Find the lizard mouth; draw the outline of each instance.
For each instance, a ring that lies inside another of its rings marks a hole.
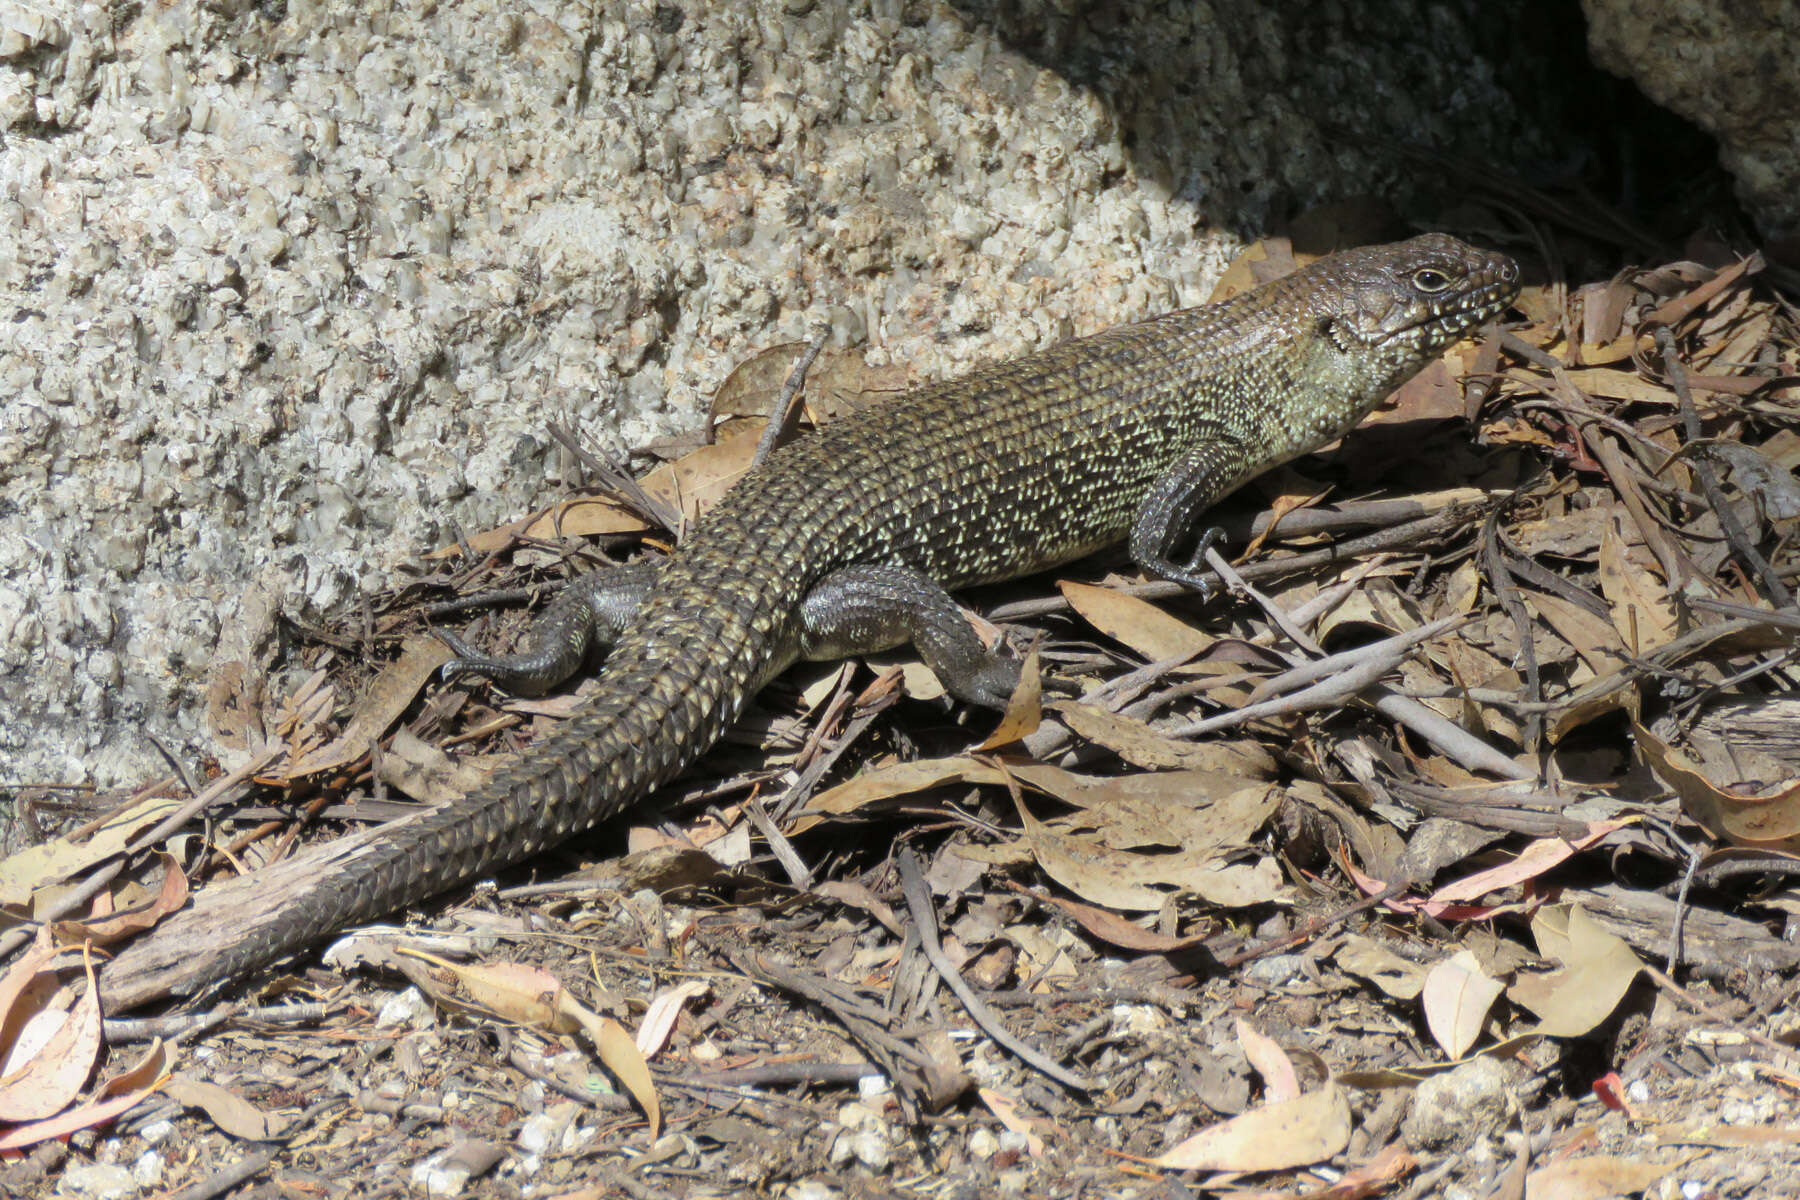
[[[1445,288],[1436,294],[1403,296],[1390,287],[1373,292],[1368,301],[1345,318],[1326,318],[1327,332],[1334,344],[1346,353],[1384,343],[1405,344],[1422,350],[1449,345],[1465,333],[1502,315],[1520,293],[1519,270],[1514,260],[1496,255],[1473,270],[1459,263],[1462,283]]]

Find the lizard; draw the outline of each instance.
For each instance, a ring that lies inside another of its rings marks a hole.
[[[329,935],[523,860],[628,808],[715,744],[764,685],[798,659],[831,659],[911,643],[953,696],[978,705],[1003,706],[1019,677],[1019,661],[980,642],[950,591],[1045,571],[1121,541],[1144,571],[1205,590],[1199,555],[1218,531],[1208,529],[1185,555],[1199,515],[1248,479],[1345,435],[1390,393],[1472,330],[1502,315],[1520,290],[1515,261],[1436,233],[1340,252],[1222,302],[1180,310],[984,367],[856,412],[776,450],[705,513],[667,559],[594,572],[569,586],[541,619],[530,651],[484,658],[453,637],[449,675],[481,674],[516,692],[544,692],[578,671],[593,644],[611,644],[596,689],[569,718],[461,798],[341,839],[233,882],[249,889],[179,913],[108,966],[101,989],[118,1007],[236,977]],[[259,892],[248,882],[282,868],[292,885]],[[188,946],[218,944],[205,963],[187,962]]]

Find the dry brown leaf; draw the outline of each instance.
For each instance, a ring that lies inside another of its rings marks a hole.
[[[1335,1084],[1284,1102],[1264,1105],[1200,1131],[1151,1161],[1163,1169],[1254,1172],[1282,1170],[1322,1161],[1342,1152],[1348,1145],[1351,1133],[1350,1111],[1345,1096]]]
[[[1056,881],[1095,904],[1133,911],[1158,910],[1171,894],[1186,892],[1223,907],[1241,907],[1286,899],[1286,892],[1279,869],[1270,858],[1252,864],[1220,865],[1216,850],[1147,854],[1112,849],[1096,838],[1065,835],[1039,822],[1021,802],[1017,806],[1025,831],[1025,840],[1041,868]]]
[[[1024,1137],[1027,1153],[1033,1157],[1042,1157],[1047,1150],[1041,1133],[1060,1132],[1054,1124],[1045,1118],[1027,1116],[1016,1099],[992,1088],[980,1087],[976,1093],[1006,1128]]]
[[[1282,468],[1277,475],[1279,486],[1267,497],[1271,518],[1261,531],[1253,535],[1243,552],[1244,557],[1255,556],[1267,539],[1280,533],[1282,519],[1290,513],[1311,507],[1322,501],[1330,490],[1302,477],[1290,468]],[[1258,483],[1264,483],[1268,477]]]
[[[1587,284],[1580,288],[1575,299],[1581,311],[1580,335],[1583,346],[1608,343],[1617,338],[1623,327],[1623,315],[1635,292],[1629,281],[1629,273],[1621,273],[1608,282]]]
[[[1461,902],[1477,900],[1493,892],[1519,885],[1537,877],[1613,832],[1634,823],[1636,816],[1619,819],[1589,822],[1584,833],[1576,838],[1549,837],[1534,840],[1508,861],[1454,880],[1437,889],[1428,899],[1419,903],[1420,910],[1439,916],[1445,907]]]
[[[1588,697],[1573,704],[1559,713],[1546,729],[1550,744],[1555,745],[1576,728],[1615,711],[1624,710],[1634,722],[1639,719],[1641,706],[1639,692],[1634,688],[1618,688],[1601,694]]]
[[[824,346],[809,369],[801,393],[815,424],[822,424],[847,413],[904,392],[911,383],[911,372],[903,363],[884,367],[869,367],[863,349]],[[714,399],[712,410],[715,417],[730,415],[767,418],[795,366],[807,349],[807,343],[791,342],[766,349],[741,362],[724,381]]]
[[[872,670],[878,673],[897,669],[901,674],[901,684],[904,694],[910,698],[923,701],[936,700],[948,694],[938,677],[919,659],[910,645],[862,656],[863,662]]]
[[[910,794],[951,783],[1003,784],[1006,777],[996,768],[963,756],[890,764],[867,771],[814,797],[790,824],[787,832],[796,835],[816,825],[828,815],[848,813],[870,803]]]
[[[82,954],[87,987],[77,993],[61,987],[56,973],[61,958],[40,945],[13,965],[3,994],[7,1004],[0,1012],[0,1122],[21,1123],[39,1121],[65,1109],[75,1100],[93,1070],[101,1048],[101,1014],[91,955]],[[10,984],[15,973],[23,976],[22,985]]]
[[[1674,326],[1730,288],[1747,273],[1754,273],[1762,269],[1763,263],[1760,255],[1754,254],[1714,273],[1709,272],[1697,283],[1666,300],[1643,317],[1642,325],[1664,324]]]
[[[1520,976],[1506,992],[1511,1000],[1536,1014],[1541,1022],[1536,1031],[1548,1036],[1575,1037],[1588,1033],[1609,1018],[1643,967],[1630,945],[1602,927],[1578,905],[1542,909],[1531,918],[1540,956],[1563,964],[1557,971]]]
[[[1334,1182],[1316,1190],[1304,1193],[1292,1200],[1360,1200],[1385,1193],[1394,1182],[1414,1171],[1418,1165],[1417,1160],[1403,1144],[1392,1143],[1367,1163],[1344,1174]]]
[[[838,879],[822,881],[813,888],[816,894],[868,913],[893,935],[901,937],[905,936],[905,929],[892,907],[875,894],[865,885],[854,881]],[[941,863],[941,858],[934,868]]]
[[[284,739],[287,759],[292,762],[313,753],[325,740],[326,724],[336,706],[336,689],[330,684],[330,672],[323,667],[308,677],[296,690],[282,701],[275,715],[273,731],[276,737]]]
[[[1230,263],[1213,288],[1208,303],[1216,303],[1259,286],[1263,283],[1290,273],[1299,266],[1289,240],[1281,237],[1261,239],[1245,247]]]
[[[65,1138],[76,1131],[105,1125],[134,1107],[162,1085],[169,1062],[169,1053],[161,1041],[156,1040],[137,1063],[101,1086],[92,1102],[67,1111],[43,1121],[19,1126],[0,1133],[0,1151],[10,1151],[55,1138]]]
[[[240,659],[215,663],[209,674],[206,698],[207,725],[220,744],[235,750],[247,751],[260,747],[265,735],[262,709],[263,675]]]
[[[1184,769],[1232,772],[1245,779],[1273,779],[1276,762],[1260,744],[1251,740],[1187,742],[1167,737],[1142,720],[1076,702],[1060,702],[1050,707],[1075,734],[1113,751],[1129,764],[1153,770]]]
[[[1315,638],[1322,643],[1330,642],[1336,634],[1345,629],[1363,627],[1381,637],[1391,636],[1415,628],[1426,622],[1416,603],[1398,592],[1389,580],[1374,581],[1347,596],[1319,621],[1314,631]]]
[[[468,759],[453,759],[444,751],[421,740],[407,728],[397,730],[388,747],[377,761],[377,777],[390,787],[421,802],[440,803],[465,795],[487,778],[488,772]]]
[[[1059,581],[1058,587],[1073,609],[1095,628],[1129,647],[1152,663],[1183,655],[1191,657],[1211,647],[1217,639],[1187,624],[1148,602],[1111,589],[1068,581]]]
[[[1579,655],[1595,675],[1604,675],[1623,665],[1623,644],[1610,623],[1571,601],[1546,593],[1520,588],[1520,594],[1528,606]]]
[[[1529,558],[1546,554],[1577,561],[1587,561],[1597,552],[1609,523],[1610,507],[1599,505],[1565,512],[1550,517],[1529,519],[1520,522],[1509,530],[1509,538],[1522,554]]]
[[[1684,811],[1710,834],[1733,845],[1800,853],[1800,780],[1789,781],[1752,795],[1715,783],[1706,777],[1689,757],[1662,741],[1641,724],[1633,723],[1637,747],[1649,766],[1680,798]]]
[[[1731,480],[1741,491],[1756,498],[1763,514],[1771,520],[1790,520],[1800,515],[1800,485],[1791,468],[1781,465],[1755,448],[1720,438],[1706,444],[1706,455],[1729,465]]]
[[[1664,385],[1645,378],[1635,372],[1606,368],[1571,368],[1565,374],[1579,389],[1590,396],[1654,405],[1672,406],[1677,402],[1674,393]]]
[[[640,480],[643,491],[679,512],[689,524],[721,498],[750,468],[766,422],[746,420],[732,423],[718,431],[718,440],[698,448],[673,462],[660,465]]]
[[[1601,590],[1612,609],[1612,621],[1623,645],[1636,655],[1643,655],[1675,639],[1678,628],[1677,617],[1664,583],[1655,575],[1655,559],[1628,535],[1627,514],[1621,509],[1611,509],[1599,550],[1598,574]]]
[[[649,1002],[634,1041],[639,1052],[646,1060],[658,1054],[673,1031],[686,1001],[705,995],[710,989],[710,983],[698,980],[691,980],[659,993]]]
[[[1297,1071],[1288,1055],[1274,1040],[1263,1034],[1241,1016],[1234,1020],[1234,1032],[1249,1064],[1264,1081],[1265,1099],[1267,1103],[1279,1103],[1294,1100],[1302,1094]]]
[[[430,964],[434,970],[417,975],[440,1003],[462,1007],[474,1005],[504,1019],[560,1033],[585,1032],[603,1065],[624,1085],[648,1117],[651,1139],[659,1135],[661,1119],[660,1103],[648,1065],[630,1033],[618,1022],[594,1012],[571,997],[556,976],[543,968],[521,963],[462,964],[414,951],[404,952]]]
[[[1673,1171],[1679,1164],[1660,1165],[1607,1156],[1595,1156],[1554,1163],[1531,1172],[1526,1179],[1525,1200],[1605,1200],[1637,1194]]]
[[[1508,416],[1484,422],[1481,426],[1479,435],[1481,444],[1492,447],[1499,446],[1524,446],[1547,452],[1554,451],[1559,444],[1553,437],[1535,424],[1520,418]]]
[[[716,430],[717,439],[652,469],[639,482],[645,492],[678,510],[690,522],[728,490],[749,466],[767,421],[749,418],[726,423]],[[444,546],[425,556],[433,560],[469,554],[477,556],[499,553],[523,540],[553,542],[574,538],[647,532],[650,528],[643,518],[615,499],[605,496],[579,496]]]
[[[1001,719],[993,732],[974,749],[978,752],[990,751],[1018,742],[1036,730],[1041,722],[1041,679],[1038,655],[1033,650],[1022,665],[1019,683],[1008,701]]]
[[[1390,402],[1371,415],[1367,424],[1407,424],[1422,422],[1461,420],[1464,412],[1464,396],[1460,374],[1454,374],[1443,359],[1434,361],[1401,387],[1393,396]]]
[[[461,540],[438,548],[424,556],[430,561],[468,555],[478,557],[499,553],[523,540],[553,542],[568,538],[648,532],[650,525],[615,499],[604,496],[577,496],[518,518],[504,525],[467,536]]]
[[[1389,996],[1406,1001],[1416,998],[1423,990],[1427,969],[1422,965],[1403,958],[1363,935],[1351,934],[1346,936],[1332,958],[1339,968],[1372,982]]]
[[[158,796],[145,798],[103,818],[98,824],[24,848],[0,860],[0,905],[21,908],[34,904],[33,891],[55,885],[120,853],[142,833],[155,826],[181,806],[179,798]]]
[[[264,1142],[283,1135],[294,1119],[267,1112],[226,1088],[210,1082],[176,1074],[166,1081],[163,1092],[186,1108],[202,1110],[218,1128],[235,1138]]]
[[[1216,856],[1247,845],[1280,806],[1281,789],[1264,781],[1246,781],[1227,771],[1186,771],[1110,776],[1085,776],[1043,763],[1028,763],[1009,766],[1011,776],[1082,811],[1048,823],[1059,832],[1090,833],[1113,848],[1167,847]]]
[[[1124,949],[1147,953],[1170,953],[1190,948],[1203,943],[1209,935],[1197,934],[1184,937],[1169,937],[1144,928],[1108,910],[1053,895],[1042,895],[1039,899],[1052,905],[1073,919],[1091,934],[1108,943]]]
[[[710,412],[714,418],[730,416],[767,417],[796,365],[809,348],[806,342],[794,341],[767,347],[738,362],[721,383],[713,398]],[[829,347],[820,351],[822,357]]]
[[[384,669],[370,687],[340,735],[328,745],[289,763],[283,771],[288,778],[298,778],[348,765],[370,753],[371,747],[392,723],[403,713],[441,666],[454,655],[438,638],[415,634],[406,639],[400,657]]]
[[[189,896],[189,883],[177,860],[159,850],[156,854],[164,869],[162,882],[156,894],[139,905],[135,892],[144,890],[134,885],[124,886],[110,904],[108,913],[81,921],[59,921],[52,924],[53,935],[63,944],[75,946],[87,943],[104,946],[153,926],[164,917],[182,907]]]
[[[1501,983],[1486,975],[1472,951],[1462,950],[1435,965],[1427,972],[1421,996],[1427,1025],[1434,1039],[1450,1058],[1462,1058],[1479,1036],[1493,1003],[1503,991]]]

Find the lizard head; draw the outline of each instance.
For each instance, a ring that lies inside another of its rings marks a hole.
[[[1329,256],[1301,272],[1316,290],[1319,332],[1344,353],[1377,360],[1389,372],[1407,376],[1473,329],[1501,315],[1519,293],[1519,268],[1511,257],[1474,248],[1446,234],[1432,233],[1395,243],[1366,247]]]

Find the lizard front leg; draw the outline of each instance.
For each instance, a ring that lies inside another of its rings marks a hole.
[[[1136,513],[1129,539],[1129,551],[1133,560],[1148,573],[1180,583],[1208,598],[1213,590],[1213,581],[1198,570],[1206,551],[1223,535],[1217,526],[1201,531],[1196,548],[1185,564],[1176,563],[1170,557],[1177,543],[1193,528],[1197,517],[1231,490],[1244,476],[1241,443],[1223,435],[1217,435],[1189,449],[1176,463],[1157,479]]]

